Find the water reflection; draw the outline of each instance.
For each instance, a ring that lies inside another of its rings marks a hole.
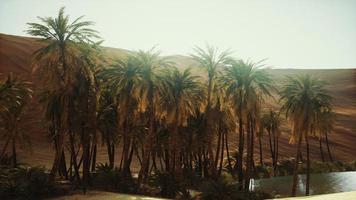
[[[356,172],[334,172],[336,173],[311,174],[310,185],[310,195],[333,193],[340,192],[344,192],[356,190]],[[263,179],[252,180],[252,190],[261,190],[270,193],[279,194],[284,196],[290,194],[292,185],[292,176],[287,176],[283,177],[278,177]],[[301,196],[305,194],[306,175],[299,175],[298,179],[297,190],[297,195]]]

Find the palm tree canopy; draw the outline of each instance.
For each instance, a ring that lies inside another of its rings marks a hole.
[[[13,75],[9,74],[6,79],[0,82],[0,113],[3,115],[7,114],[5,113],[12,114],[16,114],[16,111],[16,110],[21,109],[29,98],[31,98],[32,94],[32,90],[30,88],[31,83],[26,81],[19,80],[17,77],[13,77]]]
[[[280,93],[281,96],[282,106],[281,110],[285,112],[287,118],[292,122],[293,126],[291,141],[289,141],[293,143],[295,139],[295,135],[300,133],[305,134],[310,130],[312,126],[315,122],[317,118],[318,113],[323,109],[331,109],[332,99],[324,88],[325,82],[317,79],[315,79],[308,75],[293,77],[288,77],[287,84],[285,85]]]
[[[261,125],[259,135],[260,133],[262,137],[262,135],[264,130],[267,130],[268,132],[272,132],[276,134],[279,136],[281,131],[280,130],[281,118],[280,120],[279,113],[278,113],[274,111],[270,110],[269,112],[262,115],[261,120]]]
[[[31,126],[32,121],[27,119],[26,121],[22,118],[25,108],[25,106],[28,102],[32,96],[31,83],[20,79],[17,77],[15,77],[10,73],[5,80],[0,81],[0,136],[2,140],[6,140],[10,138],[18,141],[18,142],[30,144],[29,138],[27,134],[26,135],[27,126]]]
[[[76,63],[81,56],[80,56],[83,49],[82,47],[88,44],[95,44],[94,39],[99,39],[98,33],[96,30],[89,28],[95,23],[90,21],[82,21],[83,15],[72,22],[69,21],[69,16],[64,14],[64,6],[59,11],[57,18],[47,17],[37,17],[42,23],[28,23],[29,28],[26,32],[31,35],[40,37],[40,40],[46,42],[46,46],[36,51],[33,58],[32,65],[35,72],[39,71],[44,76],[40,77],[46,81],[46,84],[53,84],[52,86],[58,85],[61,81],[67,82],[74,77],[69,77],[74,73],[68,73],[67,70],[72,71],[74,66],[72,64]],[[67,65],[69,62],[71,65]]]
[[[194,52],[195,50],[195,54],[191,54],[191,58],[197,62],[199,67],[206,71],[208,75],[207,84],[207,104],[206,109],[208,110],[215,106],[214,104],[216,103],[217,98],[218,97],[214,95],[214,90],[216,90],[216,81],[217,77],[221,72],[221,71],[225,66],[230,65],[230,64],[233,59],[230,55],[232,53],[228,50],[225,50],[220,53],[217,48],[209,45],[207,45],[205,49],[199,47],[195,47]]]
[[[191,57],[197,62],[198,62],[199,67],[203,68],[208,74],[208,78],[212,80],[218,75],[220,69],[226,65],[230,64],[230,61],[234,59],[230,56],[231,52],[228,50],[223,51],[219,55],[219,52],[217,48],[209,45],[207,45],[206,50],[203,49],[199,47],[194,47],[195,54],[191,54]]]
[[[260,68],[264,66],[260,62],[256,63],[239,60],[240,61],[233,62],[229,65],[223,69],[223,75],[219,77],[219,81],[222,87],[226,89],[226,94],[231,100],[235,106],[238,112],[243,113],[243,111],[246,111],[257,114],[261,103],[265,96],[271,96],[273,91],[276,90],[272,84],[272,80],[269,73],[264,69]]]
[[[200,77],[191,74],[190,67],[181,72],[176,68],[172,68],[171,70],[167,70],[164,78],[163,85],[160,91],[161,93],[161,103],[165,110],[166,118],[168,123],[176,123],[180,126],[187,126],[187,119],[191,116],[195,116],[197,110],[202,110],[203,101],[205,97],[202,86],[199,80]]]
[[[141,111],[145,111],[148,107],[154,105],[147,105],[150,103],[157,104],[159,99],[158,94],[158,88],[162,81],[164,72],[166,69],[171,67],[173,63],[168,60],[160,55],[160,51],[158,51],[154,48],[147,51],[140,50],[133,53],[130,62],[139,68],[140,78],[141,76],[141,82],[139,86],[140,102],[139,106]]]

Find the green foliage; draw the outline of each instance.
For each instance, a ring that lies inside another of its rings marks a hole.
[[[173,198],[179,198],[188,199],[190,198],[190,194],[187,188],[188,184],[184,178],[182,177],[173,176],[169,173],[165,172],[161,172],[157,171],[149,177],[149,185],[160,188],[160,194],[162,197]]]
[[[4,154],[2,158],[1,156],[0,162],[0,166],[4,165],[5,166],[10,166],[12,162],[12,158],[13,157],[9,156],[9,154]]]
[[[102,163],[98,163],[96,169],[96,170],[93,174],[92,178],[93,186],[99,188],[106,190],[113,191],[129,193],[133,193],[136,186],[133,179],[131,175],[127,174],[124,174],[120,169],[116,167],[112,169],[107,163],[103,164]]]
[[[45,168],[41,167],[29,167],[21,166],[17,168],[9,168],[1,165],[0,170],[0,199],[4,199],[8,198],[15,199],[32,199],[36,198],[37,199],[48,195],[54,192],[54,184],[49,181],[48,175],[45,171]]]

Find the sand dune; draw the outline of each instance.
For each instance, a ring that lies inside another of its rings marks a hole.
[[[278,87],[283,83],[286,75],[293,76],[300,74],[310,74],[321,79],[328,81],[329,83],[326,87],[334,98],[334,109],[337,114],[337,121],[335,130],[330,137],[330,142],[333,154],[336,159],[345,161],[356,160],[356,69],[334,69],[330,70],[304,69],[300,70],[294,69],[269,69]],[[0,34],[0,74],[3,76],[11,72],[21,75],[24,79],[33,80],[30,66],[32,53],[44,45],[33,38],[15,36]],[[25,149],[20,152],[20,160],[29,163],[36,165],[44,165],[49,167],[53,157],[53,152],[50,141],[43,126],[44,122],[40,106],[36,98],[34,98],[30,105],[29,111],[26,117],[37,123],[28,128],[28,132],[32,140],[32,151]],[[295,146],[288,144],[289,130],[287,123],[283,123],[283,133],[280,145],[280,153],[281,157],[286,157],[293,156],[295,151]],[[177,63],[178,67],[187,67],[195,64],[189,57],[183,56],[170,56],[169,59]],[[125,55],[128,51],[121,49],[109,48],[105,48],[105,52],[111,59],[115,59]],[[311,156],[316,159],[320,159],[319,147],[317,138],[311,141]],[[105,162],[107,159],[104,148],[101,147],[98,158],[99,162]],[[237,141],[237,134],[230,134],[230,143],[233,147],[231,149],[235,148]],[[264,153],[267,159],[270,157],[268,150],[267,141],[264,144]],[[278,108],[278,102],[270,101],[267,104],[271,107]],[[34,88],[36,91],[36,84]]]

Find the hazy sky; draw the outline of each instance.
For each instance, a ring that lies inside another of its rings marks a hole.
[[[8,34],[25,35],[24,31],[27,27],[26,22],[38,22],[35,16],[55,16],[61,6],[66,6],[66,12],[73,18],[85,15],[85,19],[95,21],[96,27],[105,41],[104,45],[132,50],[143,49],[148,49],[155,45],[159,47],[165,55],[176,54],[187,54],[192,52],[192,47],[208,43],[222,49],[231,48],[237,57],[245,59],[258,60],[268,58],[266,63],[276,68],[352,68],[356,67],[356,0],[272,0],[266,1],[206,0],[96,0],[77,1],[73,0],[0,0],[0,32]]]

